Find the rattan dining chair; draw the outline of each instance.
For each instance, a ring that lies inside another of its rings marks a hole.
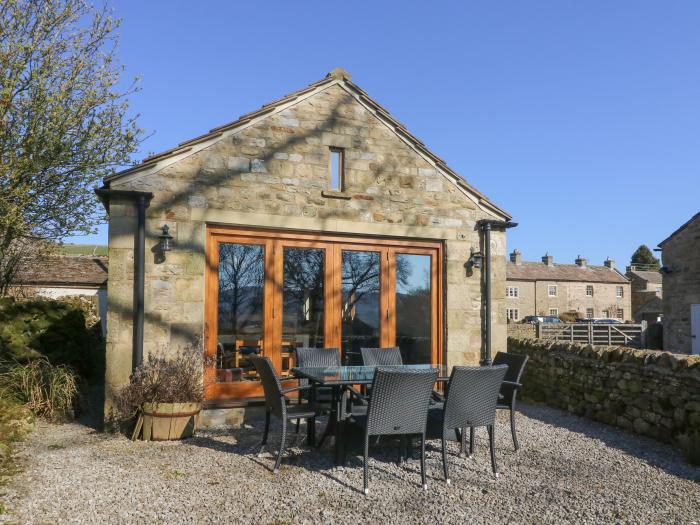
[[[386,348],[361,348],[361,354],[364,367],[365,366],[393,366],[402,365],[403,361],[399,347],[388,347]]]
[[[361,348],[361,353],[364,366],[399,366],[403,365],[403,358],[399,347],[369,347],[365,348]],[[431,403],[441,402],[443,397],[439,392],[433,390],[431,394]],[[368,395],[370,388],[363,388],[364,395]]]
[[[364,427],[363,482],[364,494],[369,494],[368,481],[368,464],[370,436],[396,435],[400,436],[421,435],[421,455],[420,459],[422,487],[427,490],[427,483],[425,469],[425,440],[430,394],[439,372],[434,369],[385,369],[378,367],[374,375],[366,415],[351,415],[348,422]]]
[[[508,365],[508,370],[506,374],[500,390],[501,397],[498,399],[497,409],[502,410],[506,409],[510,411],[510,420],[511,432],[515,450],[519,450],[515,421],[515,409],[517,393],[523,385],[520,382],[523,371],[528,360],[528,356],[499,352],[494,356],[493,365],[499,365],[504,364]]]
[[[301,368],[306,367],[337,367],[341,366],[340,352],[338,348],[299,347],[295,349],[296,359],[296,366]],[[329,387],[321,387],[316,389],[315,396],[315,404],[324,412],[329,412],[332,399],[332,389]],[[298,402],[301,404],[304,399],[309,400],[308,389],[304,389],[299,392]],[[318,446],[321,447],[328,433],[324,432]],[[307,385],[310,383],[305,379],[299,379],[299,385]],[[297,432],[299,429],[299,420],[297,423]]]
[[[316,412],[313,408],[306,405],[288,406],[286,394],[311,387],[307,385],[288,388],[283,388],[272,364],[268,357],[253,356],[250,359],[261,380],[265,397],[265,425],[261,448],[264,448],[267,443],[271,414],[282,420],[282,430],[280,447],[273,470],[274,474],[278,472],[286,444],[287,420],[295,420],[307,419],[307,425],[315,425]]]
[[[506,365],[487,367],[465,367],[455,366],[452,370],[446,392],[444,405],[431,408],[429,416],[430,436],[432,438],[439,434],[442,442],[442,456],[445,481],[449,484],[450,480],[448,472],[447,451],[447,438],[448,432],[462,429],[470,428],[470,453],[473,448],[473,433],[475,427],[487,427],[489,438],[492,468],[494,474],[498,479],[498,472],[495,453],[495,429],[496,407],[500,387],[508,368]],[[464,429],[461,435],[462,444],[464,441]]]

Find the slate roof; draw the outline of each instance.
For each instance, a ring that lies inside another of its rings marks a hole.
[[[265,104],[258,110],[242,115],[236,120],[212,129],[207,133],[183,142],[168,150],[144,158],[142,162],[104,179],[104,187],[109,187],[110,182],[127,175],[149,168],[154,167],[160,162],[172,156],[188,152],[196,145],[220,137],[226,132],[234,130],[256,118],[272,113],[281,106],[325,85],[339,84],[357,96],[362,103],[367,105],[374,113],[381,120],[398,135],[421,153],[432,160],[440,171],[448,177],[452,178],[457,184],[476,198],[479,203],[506,219],[511,219],[511,215],[494,204],[483,194],[464,180],[461,176],[454,171],[439,157],[427,148],[425,144],[407,130],[406,126],[394,118],[389,111],[373,99],[363,90],[351,81],[350,73],[341,68],[336,68],[324,78],[272,102]]]
[[[593,266],[589,265],[584,268],[574,264],[555,264],[550,267],[541,262],[522,262],[519,266],[509,261],[507,263],[507,280],[538,281],[560,281],[614,283],[624,284],[629,283],[628,279],[616,270],[612,270],[604,266]]]
[[[23,285],[64,286],[72,286],[83,287],[90,286],[97,287],[105,284],[108,276],[108,258],[99,256],[75,256],[57,255],[23,261],[18,273],[16,282]]]
[[[628,273],[633,275],[641,279],[650,283],[658,285],[662,285],[662,274],[657,271],[646,271],[630,270]]]

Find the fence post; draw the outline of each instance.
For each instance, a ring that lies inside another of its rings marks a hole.
[[[608,346],[612,346],[612,326],[610,325],[608,325]]]
[[[641,348],[646,348],[647,346],[647,328],[648,328],[646,320],[642,320],[641,325],[640,342]]]
[[[587,328],[588,344],[593,345],[593,341],[594,341],[593,337],[593,333],[594,329],[593,328],[593,324],[589,322],[587,326]]]

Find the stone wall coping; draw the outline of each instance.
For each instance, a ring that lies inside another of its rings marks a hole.
[[[640,366],[662,368],[679,374],[686,372],[700,380],[700,355],[675,354],[665,351],[639,349],[621,346],[596,346],[588,344],[553,342],[521,338],[508,337],[508,347],[515,346],[525,346],[536,352],[561,352],[587,359],[594,359],[606,363],[620,362]]]

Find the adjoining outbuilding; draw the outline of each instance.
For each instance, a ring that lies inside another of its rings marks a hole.
[[[698,213],[659,244],[662,251],[663,305],[664,349],[676,353],[685,353],[700,354],[700,213]]]
[[[178,347],[203,340],[209,359],[204,373],[208,408],[242,407],[263,394],[248,356],[270,356],[279,373],[286,374],[294,364],[294,348],[301,346],[338,347],[346,363],[353,363],[361,346],[399,346],[406,363],[476,364],[505,347],[505,228],[512,226],[510,216],[464,180],[357,85],[343,69],[336,69],[323,79],[170,150],[144,159],[142,163],[106,179],[98,194],[109,210],[109,277],[106,394],[108,411],[114,389],[127,382],[133,367],[149,352],[175,352]],[[487,274],[491,275],[492,306],[485,312]]]
[[[644,321],[650,324],[660,322],[663,313],[662,296],[662,274],[656,269],[650,269],[642,268],[632,265],[628,267],[625,275],[629,279],[631,284],[632,304],[632,311],[635,322],[640,323]]]

